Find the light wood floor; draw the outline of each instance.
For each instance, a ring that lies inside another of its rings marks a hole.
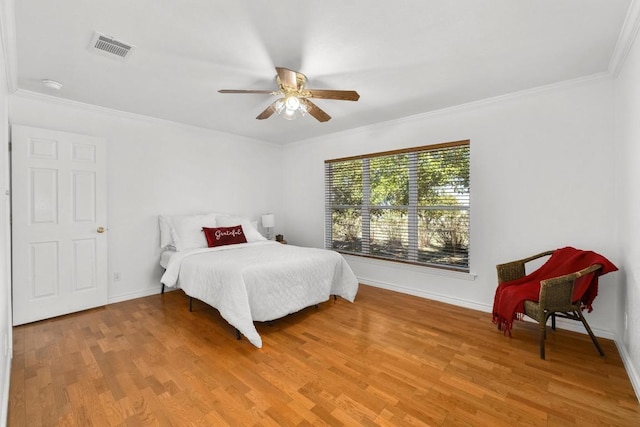
[[[495,426],[640,425],[640,407],[613,341],[601,340],[607,357],[601,359],[587,336],[560,330],[549,334],[546,361],[538,359],[537,330],[534,325],[518,321],[511,340],[497,331],[488,314],[362,285],[354,305],[338,298],[269,324],[256,324],[265,346],[258,350],[245,339],[236,341],[233,329],[210,306],[194,301],[194,313],[188,312],[188,298],[180,291],[147,297],[15,328],[9,414],[9,426],[131,426],[146,425],[205,426],[370,425]]]

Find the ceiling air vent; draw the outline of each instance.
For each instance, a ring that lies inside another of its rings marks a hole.
[[[99,54],[117,59],[123,60],[127,59],[135,48],[134,46],[97,32],[95,32],[90,45],[90,49]]]

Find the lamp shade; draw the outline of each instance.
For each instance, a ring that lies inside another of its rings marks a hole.
[[[265,214],[261,216],[262,226],[266,228],[270,228],[275,226],[275,216],[272,214]]]

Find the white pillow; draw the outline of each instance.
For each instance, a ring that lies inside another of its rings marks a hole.
[[[251,242],[262,241],[267,240],[253,225],[249,219],[236,216],[222,215],[216,216],[216,222],[218,227],[229,227],[237,225],[241,225],[243,229],[247,242]]]
[[[173,234],[172,230],[173,228],[173,221],[178,220],[189,217],[198,216],[203,216],[214,217],[220,215],[227,215],[221,213],[215,212],[217,213],[198,214],[180,215],[160,215],[158,216],[160,232],[160,247],[164,249],[170,249],[175,250],[175,246]]]
[[[172,226],[171,230],[175,247],[177,251],[193,248],[206,248],[208,244],[201,228],[206,227],[215,228],[217,225],[215,214],[207,214],[203,215],[195,215],[175,216],[171,218]]]
[[[171,231],[171,218],[163,215],[159,215],[158,217],[160,232],[160,248],[168,248],[174,246],[173,238]]]

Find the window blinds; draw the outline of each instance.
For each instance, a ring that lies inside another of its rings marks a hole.
[[[325,247],[345,253],[469,271],[469,206],[470,202],[469,167],[470,142],[466,140],[455,142],[325,161]]]

